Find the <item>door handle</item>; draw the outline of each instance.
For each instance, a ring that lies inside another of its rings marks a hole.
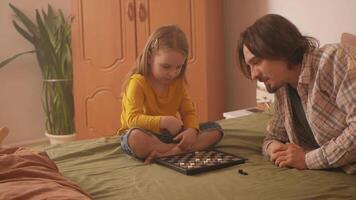
[[[127,14],[130,21],[134,20],[135,16],[135,11],[133,2],[130,2],[128,5]]]
[[[141,2],[139,5],[139,10],[138,15],[139,13],[139,19],[141,22],[145,20],[147,16],[147,11],[143,3]]]

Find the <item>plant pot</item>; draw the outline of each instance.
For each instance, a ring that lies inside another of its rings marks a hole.
[[[53,135],[46,132],[45,133],[46,137],[48,137],[51,145],[67,143],[68,142],[75,140],[76,136],[75,132],[74,134],[64,135]]]

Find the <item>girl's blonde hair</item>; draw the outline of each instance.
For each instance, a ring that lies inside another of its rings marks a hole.
[[[182,53],[186,58],[185,60],[178,78],[182,78],[186,80],[185,74],[189,52],[189,48],[188,44],[187,39],[184,33],[178,26],[174,25],[170,25],[166,26],[163,26],[159,28],[152,33],[149,37],[142,52],[138,57],[134,66],[127,75],[125,80],[122,86],[122,93],[124,93],[128,84],[130,77],[134,74],[140,74],[144,76],[150,75],[151,71],[150,61],[152,57],[158,50],[163,49],[169,49],[176,50]]]

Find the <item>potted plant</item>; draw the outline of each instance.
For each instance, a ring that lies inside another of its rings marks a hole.
[[[74,115],[74,102],[72,90],[72,65],[71,42],[71,37],[70,24],[65,18],[61,10],[56,11],[49,5],[46,13],[42,8],[41,13],[36,9],[36,18],[35,22],[31,21],[23,12],[11,4],[8,4],[15,13],[16,19],[12,21],[15,28],[26,40],[33,44],[34,50],[23,52],[15,55],[5,60],[0,63],[0,69],[13,60],[22,55],[32,53],[36,55],[42,73],[43,81],[43,95],[42,102],[46,117],[46,136],[50,137],[51,144],[59,143],[58,139],[65,138],[64,140],[71,140],[75,138]],[[19,26],[19,22],[24,26]]]

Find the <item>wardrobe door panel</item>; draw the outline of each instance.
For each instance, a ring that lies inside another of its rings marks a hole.
[[[137,32],[137,45],[139,53],[143,48],[149,35],[156,29],[160,27],[160,26],[172,24],[177,25],[185,32],[189,42],[191,48],[190,51],[190,59],[192,59],[194,45],[193,40],[193,19],[194,11],[192,7],[193,3],[192,0],[136,0],[136,10]]]
[[[104,136],[113,135],[120,126],[121,102],[120,98],[121,92],[121,86],[126,75],[134,62],[136,55],[134,5],[134,0],[107,0],[99,2],[95,0],[75,0],[72,5],[74,17],[72,27],[73,49],[74,75],[75,114],[76,118],[76,130],[78,134],[78,138],[92,138],[100,136]]]

